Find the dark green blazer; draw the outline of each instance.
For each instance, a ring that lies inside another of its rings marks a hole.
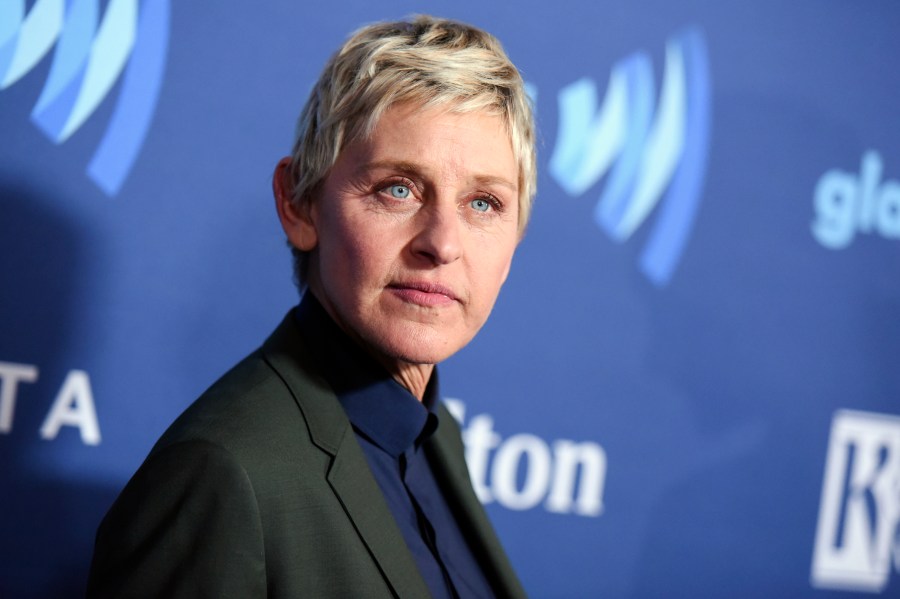
[[[122,492],[99,527],[88,585],[88,597],[328,598],[429,597],[429,593],[358,444],[348,420],[334,393],[311,365],[314,347],[307,347],[290,313],[263,346],[220,379],[175,421]],[[524,592],[474,492],[465,465],[459,426],[441,405],[438,429],[425,447],[442,488],[498,597],[525,597]]]

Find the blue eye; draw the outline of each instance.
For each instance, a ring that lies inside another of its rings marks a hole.
[[[490,202],[486,199],[483,198],[479,198],[474,200],[469,204],[477,211],[482,212],[486,212],[492,207]]]
[[[389,192],[392,197],[400,199],[404,199],[409,197],[411,193],[409,187],[405,185],[399,184],[394,184],[389,187]]]

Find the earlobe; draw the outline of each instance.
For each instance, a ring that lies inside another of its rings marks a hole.
[[[317,233],[309,200],[304,201],[299,207],[293,200],[293,178],[291,172],[291,157],[286,157],[281,159],[276,167],[273,177],[273,194],[279,219],[291,245],[302,251],[311,251],[317,246]]]

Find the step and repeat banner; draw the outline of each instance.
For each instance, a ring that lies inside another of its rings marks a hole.
[[[289,151],[295,118],[324,61],[351,31],[364,23],[425,12],[472,22],[496,34],[523,72],[536,105],[540,132],[539,187],[533,219],[490,322],[474,342],[442,367],[442,389],[463,426],[473,482],[530,594],[535,597],[805,597],[900,596],[900,68],[900,7],[890,1],[484,2],[218,2],[158,0],[8,0],[0,7],[0,597],[61,597],[81,595],[98,521],[164,428],[211,382],[261,342],[298,298],[270,190],[273,165]]]

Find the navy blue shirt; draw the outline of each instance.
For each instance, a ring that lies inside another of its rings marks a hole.
[[[436,368],[433,373],[421,402],[391,377],[387,371],[339,328],[312,294],[307,292],[295,313],[305,337],[320,350],[317,355],[322,370],[348,416],[356,436],[377,482],[424,580],[435,598],[494,597],[493,593],[436,481],[423,445],[439,425],[436,409],[439,398]]]

